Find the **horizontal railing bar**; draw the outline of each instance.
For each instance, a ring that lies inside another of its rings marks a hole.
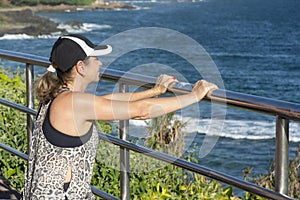
[[[298,112],[296,113],[300,114],[300,104],[296,103],[289,102],[278,100],[274,100],[270,98],[263,97],[259,97],[254,95],[246,94],[230,91],[224,91],[227,93],[223,93],[225,92],[221,90],[216,90],[213,95],[214,97],[218,97],[230,99],[234,100],[239,99],[240,101],[247,102],[257,102],[257,104],[265,104],[270,106],[271,107],[277,107],[284,110]]]
[[[214,102],[225,103],[229,106],[237,107],[241,109],[245,109],[261,113],[275,116],[279,115],[288,119],[296,121],[300,121],[300,104],[284,101],[271,99],[271,98],[262,97],[248,94],[245,94],[237,92],[225,90],[221,90],[217,89],[211,94],[210,99]]]
[[[152,150],[120,139],[107,134],[99,133],[98,134],[101,139],[108,142],[116,145],[145,155],[156,159],[191,171],[208,177],[222,182],[252,193],[256,194],[263,197],[279,200],[292,200],[293,198],[287,196],[273,191],[262,187],[252,183],[244,181],[226,174],[204,167],[194,163],[189,162],[179,158],[171,156],[167,154]]]
[[[29,64],[34,65],[45,67],[47,67],[49,64],[49,60],[45,57],[37,56],[35,55],[18,52],[11,51],[2,49],[0,49],[0,57],[6,59],[18,62],[25,63]]]
[[[300,121],[300,104],[277,100],[269,98],[246,94],[225,90],[218,89],[218,90],[213,91],[209,98],[207,97],[204,99],[207,101],[211,100],[215,103],[220,103],[238,107],[246,109],[271,115],[280,115],[293,120]],[[119,81],[124,82],[128,84],[138,85],[147,88],[152,88],[155,84],[156,79],[153,77],[137,74],[124,72],[122,71],[110,69],[106,69],[101,72],[100,77],[104,79],[116,82]],[[183,94],[191,91],[193,85],[189,83],[177,82],[170,90],[171,92]]]
[[[119,198],[117,198],[97,188],[93,186],[91,186],[91,189],[93,193],[94,194],[106,200],[119,200]]]
[[[25,106],[20,105],[9,101],[2,98],[0,98],[0,104],[13,108],[28,114],[35,115],[38,113],[33,109],[29,108]]]
[[[246,94],[225,90],[215,90],[209,98],[205,98],[205,100],[213,100],[213,102],[225,104],[255,111],[273,115],[279,115],[292,120],[300,121],[300,104],[296,103],[292,103],[258,96]],[[146,88],[150,88],[154,86],[156,78],[152,77],[138,74],[124,72],[122,71],[110,69],[106,69],[101,72],[100,76],[105,80],[118,81],[122,81],[128,84],[139,85]],[[47,58],[39,56],[0,49],[0,57],[20,62],[41,66],[46,67],[50,64]],[[191,91],[192,85],[188,83],[178,82],[171,90],[171,92],[182,93],[186,93]]]
[[[215,171],[193,163],[190,163],[184,160],[173,157],[167,154],[165,154],[146,148],[142,147],[126,141],[110,136],[106,134],[99,133],[100,139],[107,141],[119,146],[138,152],[165,162],[170,163],[177,166],[203,175],[217,180],[228,184],[247,191],[253,193],[260,195],[264,197],[271,198],[277,197],[280,199],[292,199],[286,196],[264,188],[254,184],[247,182],[241,180],[231,176]],[[0,98],[0,102],[6,105],[20,110],[25,112],[29,112],[34,115],[36,115],[36,111],[27,108],[27,107],[19,105],[15,103],[9,102]],[[27,160],[29,156],[15,149],[4,144],[0,143],[0,147],[10,152],[15,155]]]
[[[2,143],[0,143],[0,148],[1,148],[21,158],[25,160],[28,160],[28,155],[19,151],[18,150],[11,147]]]

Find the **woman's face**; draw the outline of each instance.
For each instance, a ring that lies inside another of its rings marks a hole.
[[[99,81],[99,69],[102,65],[102,62],[96,57],[89,57],[87,60],[86,64],[87,66],[87,72],[86,77],[87,75],[86,79],[87,77],[91,82],[95,82]]]

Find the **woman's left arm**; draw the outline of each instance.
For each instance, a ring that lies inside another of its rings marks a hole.
[[[102,96],[106,99],[122,101],[135,101],[143,99],[149,98],[160,95],[165,93],[169,87],[170,87],[177,81],[176,78],[173,77],[168,75],[161,75],[157,78],[156,83],[156,84],[153,88],[143,91],[137,92],[119,93],[115,93]]]

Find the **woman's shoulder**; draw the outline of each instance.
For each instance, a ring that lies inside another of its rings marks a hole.
[[[51,111],[58,111],[59,113],[63,112],[65,114],[71,110],[73,115],[74,114],[74,110],[77,114],[84,114],[81,112],[87,112],[91,111],[94,107],[96,101],[98,101],[100,97],[93,94],[78,92],[67,91],[57,96],[53,101],[51,107]]]
[[[53,99],[51,104],[51,108],[65,108],[65,109],[67,108],[70,103],[71,105],[72,99],[72,92],[70,91],[66,91],[60,94],[55,98]]]

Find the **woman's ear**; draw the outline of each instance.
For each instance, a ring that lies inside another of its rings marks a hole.
[[[83,61],[78,61],[76,64],[75,68],[77,72],[80,76],[85,77],[86,71],[86,66]]]

